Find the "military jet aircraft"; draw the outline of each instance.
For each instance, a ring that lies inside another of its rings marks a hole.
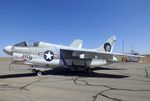
[[[80,68],[83,70],[90,70],[89,68],[107,64],[107,63],[111,63],[118,60],[113,56],[117,55],[121,55],[122,54],[114,53],[112,52],[116,38],[115,36],[112,36],[103,44],[98,48],[94,49],[86,49],[82,48],[82,40],[76,39],[78,40],[73,41],[69,46],[59,45],[37,41],[38,42],[29,42],[25,41],[14,45],[7,46],[3,49],[5,53],[6,53],[12,56],[13,63],[16,64],[23,64],[31,66],[31,69],[39,75],[41,75],[41,68],[49,68],[62,67],[71,68],[71,69],[76,71]]]

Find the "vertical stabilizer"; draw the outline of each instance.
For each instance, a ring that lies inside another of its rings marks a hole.
[[[72,47],[78,48],[82,48],[82,45],[83,41],[78,39],[74,40],[70,45]]]
[[[111,37],[103,44],[98,48],[96,50],[104,52],[112,52],[116,39],[116,38],[117,37],[113,36]]]

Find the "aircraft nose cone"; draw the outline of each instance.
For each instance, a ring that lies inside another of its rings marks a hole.
[[[8,46],[7,46],[2,50],[9,55],[12,55],[12,46],[10,45]]]

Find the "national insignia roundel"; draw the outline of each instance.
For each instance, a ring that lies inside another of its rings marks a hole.
[[[50,50],[48,50],[44,52],[44,59],[47,61],[52,61],[54,58],[54,53]]]

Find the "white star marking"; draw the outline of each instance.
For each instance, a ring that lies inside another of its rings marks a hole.
[[[46,61],[48,59],[52,60],[53,53],[52,55],[49,50],[48,54],[44,54],[46,55]]]

